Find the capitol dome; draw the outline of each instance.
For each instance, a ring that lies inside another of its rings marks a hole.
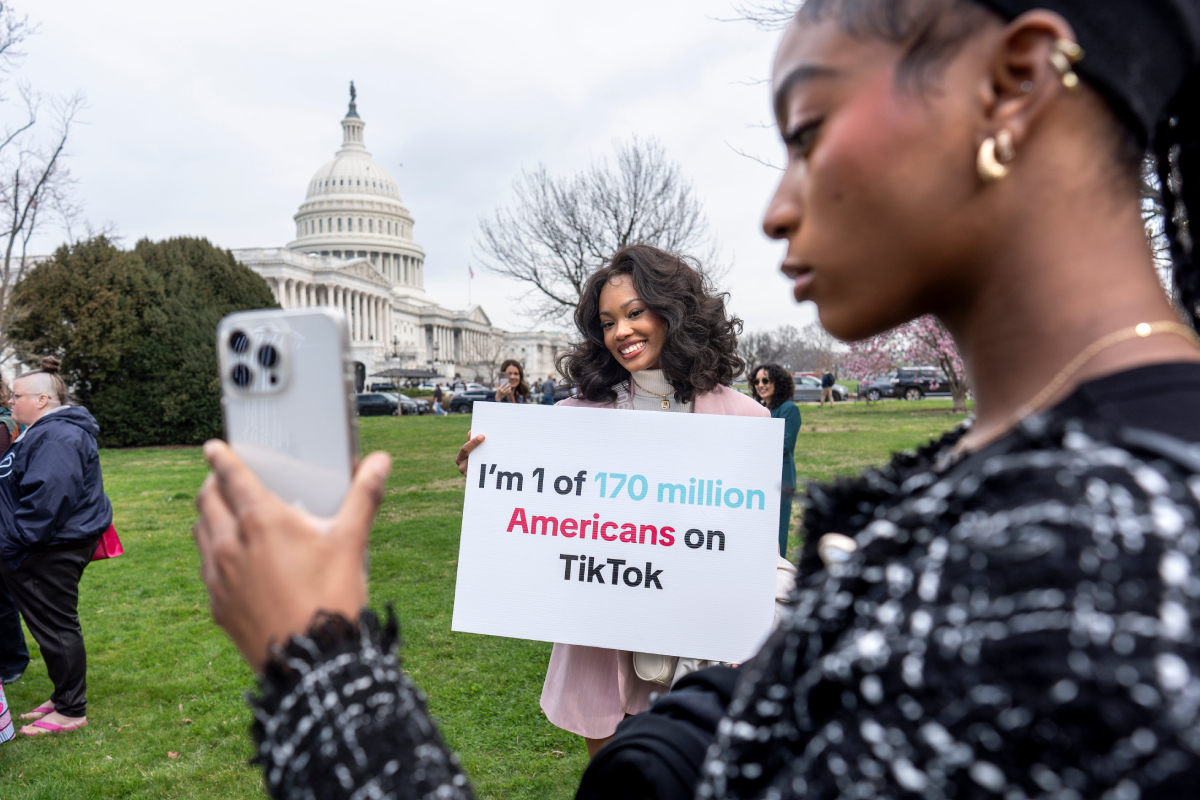
[[[363,131],[365,124],[356,111],[356,96],[352,85],[348,112],[342,121],[343,141],[334,158],[318,169],[308,184],[305,201],[294,216],[297,238],[286,247],[304,253],[345,259],[364,258],[402,294],[423,293],[423,249],[412,241],[413,218],[401,199],[398,185],[390,173],[374,160],[364,146]]]

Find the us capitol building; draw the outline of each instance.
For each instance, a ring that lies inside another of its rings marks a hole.
[[[295,215],[296,238],[282,247],[232,250],[234,258],[265,278],[283,309],[329,305],[341,309],[349,322],[353,358],[359,363],[358,380],[379,375],[398,378],[450,378],[459,373],[465,380],[494,381],[501,362],[512,357],[523,363],[528,380],[554,374],[554,355],[567,346],[567,335],[555,332],[510,333],[494,327],[480,305],[458,311],[441,306],[425,294],[425,252],[413,239],[414,218],[402,201],[396,180],[366,151],[363,132],[365,124],[356,111],[355,92],[351,83],[351,102],[342,124],[342,148],[309,181],[305,200]]]

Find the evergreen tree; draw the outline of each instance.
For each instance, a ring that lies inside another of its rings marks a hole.
[[[186,237],[157,242],[142,239],[132,251],[121,251],[103,237],[59,248],[51,259],[35,267],[15,288],[9,334],[20,360],[32,364],[51,353],[63,360],[63,376],[78,399],[91,410],[101,428],[101,444],[116,446],[198,443],[221,434],[220,392],[216,366],[215,333],[217,322],[229,312],[277,305],[266,281],[206,240]]]

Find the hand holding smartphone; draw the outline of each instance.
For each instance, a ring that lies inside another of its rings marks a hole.
[[[288,310],[269,309],[235,313],[224,318],[217,327],[217,345],[226,438],[232,449],[269,489],[289,503],[319,516],[333,516],[345,497],[359,453],[357,420],[353,407],[353,384],[348,329],[344,315],[336,309],[320,307]]]

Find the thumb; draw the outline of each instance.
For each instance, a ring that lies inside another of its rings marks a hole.
[[[385,493],[387,479],[391,471],[392,459],[388,454],[376,451],[363,460],[356,471],[353,480],[345,498],[335,518],[335,526],[349,532],[352,537],[365,543],[376,513]]]

